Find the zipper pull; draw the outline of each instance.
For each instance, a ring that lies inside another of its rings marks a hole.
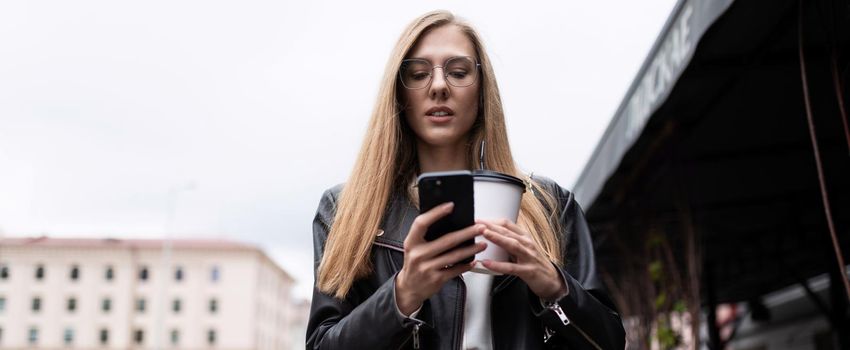
[[[557,302],[542,301],[546,308],[552,310],[558,317],[562,323],[566,326],[571,324],[571,322]],[[573,324],[573,326],[594,348],[598,350],[602,350],[602,348],[586,333],[580,328],[577,325]],[[546,342],[555,332],[548,333],[551,331],[547,328],[544,328],[544,342]]]
[[[419,330],[421,325],[420,323],[416,323],[415,325],[414,323],[413,336],[413,348],[415,349],[419,349],[420,347]]]
[[[567,317],[558,303],[548,303],[550,304],[546,307],[556,313],[560,320],[565,326],[570,324],[570,321],[568,317]]]

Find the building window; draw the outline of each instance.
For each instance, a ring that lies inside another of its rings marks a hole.
[[[179,282],[183,280],[184,276],[184,273],[182,267],[176,267],[175,270],[175,276],[174,274],[175,281]]]
[[[35,273],[35,279],[39,281],[43,280],[45,275],[45,270],[43,265],[41,264],[40,264],[36,266]]]
[[[0,279],[5,280],[7,280],[9,277],[9,267],[5,264],[1,265],[0,266]]]
[[[112,281],[114,278],[114,271],[112,266],[107,266],[106,270],[105,271],[105,280],[110,281]]]
[[[207,341],[209,345],[214,345],[216,341],[216,331],[213,329],[209,329],[207,333]]]
[[[172,305],[172,309],[174,312],[175,313],[179,313],[181,310],[181,300],[179,299],[174,299]]]
[[[145,266],[144,266],[140,268],[139,273],[139,280],[143,281],[147,281],[149,276],[148,268]]]
[[[76,281],[78,280],[80,276],[80,272],[79,267],[78,265],[74,265],[71,267],[70,274],[70,278],[72,281]]]
[[[146,307],[146,303],[144,298],[138,298],[136,302],[136,311],[140,312],[141,313],[145,312]]]
[[[104,328],[100,330],[99,335],[99,340],[101,345],[105,345],[108,343],[109,337],[109,333],[107,329]]]
[[[67,307],[66,307],[68,312],[73,313],[76,309],[76,298],[72,297],[71,297],[67,299]]]
[[[217,313],[218,307],[217,299],[213,298],[209,300],[209,311],[212,315],[213,314]]]
[[[5,310],[6,301],[5,297],[0,297],[0,313],[4,312]]]
[[[41,300],[39,297],[35,297],[33,298],[32,299],[31,306],[31,310],[35,313],[39,312],[41,309]]]
[[[175,346],[179,344],[179,339],[180,335],[178,330],[176,329],[172,329],[171,331],[170,338],[171,344]]]
[[[136,329],[134,333],[134,340],[136,344],[142,344],[144,340],[144,331],[140,329]]]
[[[0,327],[0,344],[2,344],[3,336],[3,329],[4,328]]]
[[[220,278],[220,271],[218,266],[213,266],[211,269],[211,273],[210,277],[212,282],[218,282]]]
[[[64,331],[64,334],[63,338],[65,346],[70,345],[73,343],[74,336],[74,332],[72,328],[66,328]]]
[[[38,342],[38,329],[35,327],[30,327],[28,333],[28,341],[29,345],[36,345]]]
[[[102,301],[102,311],[105,313],[109,313],[107,312],[111,311],[111,299],[109,298],[104,298]]]

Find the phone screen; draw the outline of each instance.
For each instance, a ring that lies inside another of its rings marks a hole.
[[[453,171],[449,172],[440,172],[424,173],[418,177],[418,189],[421,214],[437,206],[447,202],[454,202],[453,212],[442,218],[430,226],[426,232],[425,239],[430,241],[436,239],[445,234],[465,228],[474,224],[474,207],[473,178],[470,171]],[[473,245],[475,241],[470,239],[459,246]],[[470,257],[460,262],[471,262],[474,257]]]

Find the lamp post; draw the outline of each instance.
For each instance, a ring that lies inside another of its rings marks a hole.
[[[172,186],[167,193],[167,213],[161,249],[161,272],[159,290],[160,302],[157,308],[157,319],[154,337],[154,349],[159,350],[164,349],[165,316],[168,305],[167,295],[169,280],[172,270],[171,263],[172,247],[172,240],[171,238],[175,220],[179,195],[182,193],[194,190],[197,186],[193,180],[178,186]]]

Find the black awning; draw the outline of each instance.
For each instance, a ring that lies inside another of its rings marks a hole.
[[[574,191],[579,203],[591,203],[601,190],[607,178],[615,171],[623,156],[640,134],[650,117],[670,94],[676,82],[693,56],[698,42],[714,21],[726,11],[733,0],[694,0],[678,2],[671,14],[620,105],[574,187]]]
[[[759,1],[680,1],[573,190],[595,230],[600,269],[615,280],[638,271],[627,254],[643,254],[648,230],[666,233],[675,248],[688,229],[697,233],[704,268],[712,273],[702,278],[716,287],[718,302],[744,301],[828,271],[835,263],[825,217],[804,104],[797,37],[798,2],[793,0]],[[804,1],[803,37],[812,107],[834,220],[846,256],[850,246],[850,155],[832,75],[845,84],[850,69],[850,18],[844,0]],[[838,69],[832,69],[833,52]],[[842,98],[847,101],[846,87]]]

